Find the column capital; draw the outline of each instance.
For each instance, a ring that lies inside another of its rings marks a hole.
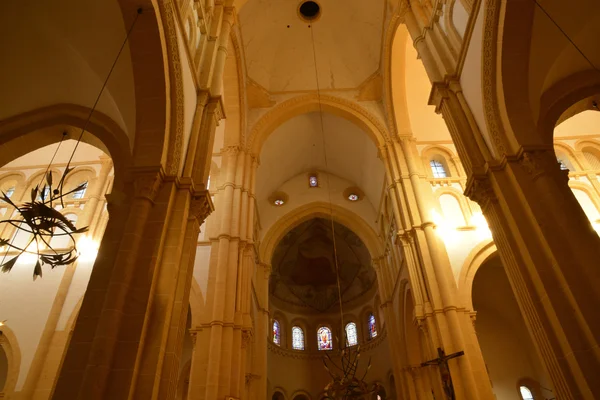
[[[472,175],[468,178],[465,191],[465,195],[480,205],[482,209],[486,208],[491,203],[497,201],[497,197],[494,191],[492,183],[487,175]]]
[[[132,176],[134,195],[137,198],[145,198],[153,202],[164,179],[164,172],[161,167],[150,167],[152,168],[137,169],[132,172]]]
[[[214,206],[210,194],[208,190],[203,190],[205,191],[195,192],[191,200],[190,204],[190,208],[189,219],[196,219],[200,226],[210,214],[214,211]]]

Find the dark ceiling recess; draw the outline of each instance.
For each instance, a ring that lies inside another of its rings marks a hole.
[[[316,19],[319,15],[320,11],[320,7],[316,2],[312,1],[306,1],[300,5],[299,11],[303,18],[307,20],[312,20]]]

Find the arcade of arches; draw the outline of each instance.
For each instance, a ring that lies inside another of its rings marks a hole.
[[[43,277],[31,280],[35,261],[21,255],[11,271],[0,274],[0,399],[31,400],[175,399],[180,400],[321,400],[330,378],[322,363],[326,353],[339,362],[339,349],[361,345],[360,372],[372,363],[364,380],[375,388],[367,399],[587,399],[600,399],[600,97],[600,9],[594,0],[169,0],[60,0],[45,2],[7,0],[0,4],[0,190],[18,204],[27,201],[46,170],[58,179],[69,163],[74,169],[64,184],[71,189],[86,181],[88,188],[73,193],[56,209],[77,226],[91,228],[76,238],[80,258],[66,267],[43,268]],[[30,237],[3,222],[0,237],[26,246]],[[1,200],[0,219],[16,215],[9,203]],[[14,257],[11,246],[3,246],[0,257]],[[440,350],[455,357],[436,364]],[[113,68],[113,62],[130,28],[131,33]],[[52,248],[69,246],[54,237]]]

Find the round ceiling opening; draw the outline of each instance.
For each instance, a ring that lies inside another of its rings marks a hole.
[[[299,12],[301,17],[307,21],[313,21],[319,17],[320,13],[320,6],[316,2],[308,0],[302,3],[299,8]]]

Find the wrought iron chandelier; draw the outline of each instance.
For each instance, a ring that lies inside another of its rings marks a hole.
[[[76,261],[79,256],[75,235],[87,232],[88,227],[77,228],[72,222],[54,207],[59,204],[64,208],[64,201],[67,195],[87,189],[87,182],[81,184],[71,190],[64,192],[64,187],[67,177],[74,169],[70,165],[90,120],[112,73],[142,10],[140,7],[135,17],[104,81],[82,129],[59,182],[54,186],[53,177],[50,169],[64,139],[66,134],[62,138],[40,182],[31,190],[30,201],[17,206],[6,193],[2,192],[0,199],[14,208],[17,214],[12,218],[0,221],[0,225],[10,225],[16,228],[16,232],[11,239],[0,238],[0,248],[4,254],[0,262],[0,269],[5,273],[12,270],[20,256],[26,254],[35,257],[36,261],[33,272],[33,280],[42,276],[42,265],[48,265],[53,269],[59,266],[66,266]],[[56,248],[52,246],[52,239],[65,236],[69,238],[69,246]],[[24,247],[15,243],[15,239],[20,232],[32,236]],[[8,253],[11,249],[16,251],[16,255],[8,257]]]

